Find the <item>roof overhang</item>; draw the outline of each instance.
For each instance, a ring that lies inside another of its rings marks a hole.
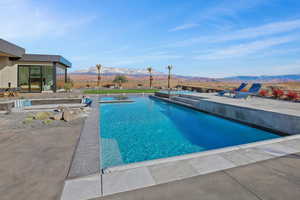
[[[51,55],[33,54],[24,54],[23,57],[18,60],[18,61],[31,62],[48,62],[59,63],[69,68],[73,67],[72,66],[72,63],[68,61],[68,60],[63,57],[59,55]]]
[[[12,57],[13,58],[18,58],[22,57],[25,53],[25,49],[13,44],[2,39],[0,39],[0,56]]]

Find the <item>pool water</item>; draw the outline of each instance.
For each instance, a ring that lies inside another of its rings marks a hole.
[[[254,128],[235,122],[207,114],[188,108],[182,106],[169,103],[157,99],[146,97],[135,97],[133,103],[103,104],[100,105],[100,132],[102,151],[102,168],[110,167],[125,164],[175,156],[203,151],[230,146],[242,144],[281,137],[280,136],[269,132]]]
[[[114,97],[100,97],[100,100],[103,101],[109,101],[116,100],[116,98]]]

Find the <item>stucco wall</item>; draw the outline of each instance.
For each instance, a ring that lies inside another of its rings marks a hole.
[[[11,83],[11,87],[17,87],[17,65],[15,64],[11,61],[9,61],[8,57],[0,57],[0,88],[4,88],[8,87],[8,83],[10,82]]]

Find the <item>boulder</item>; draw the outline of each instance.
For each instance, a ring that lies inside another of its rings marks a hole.
[[[49,119],[49,118],[51,114],[48,112],[39,112],[35,114],[34,119],[39,120],[44,120]]]
[[[70,110],[69,109],[65,109],[63,113],[63,120],[67,122],[71,121],[77,118],[76,114]]]
[[[50,119],[57,120],[61,120],[63,117],[63,113],[61,112],[60,112],[53,114],[50,118]]]

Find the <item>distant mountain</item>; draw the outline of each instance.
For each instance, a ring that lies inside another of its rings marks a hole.
[[[150,73],[146,70],[148,69],[142,69],[124,68],[106,67],[102,67],[101,72],[102,75],[131,75],[135,76],[142,75],[147,75]],[[90,67],[90,68],[78,70],[72,73],[79,74],[97,74],[97,69],[94,67]],[[163,75],[163,73],[153,70],[152,73],[154,75]]]
[[[173,75],[175,78],[188,80],[192,81],[211,82],[223,82],[221,81],[230,82],[279,82],[296,81],[300,81],[300,74],[292,74],[288,75],[284,75],[266,76],[267,75],[259,76],[236,76],[221,78],[217,78],[199,77],[191,76]],[[128,76],[131,78],[142,78],[149,75],[147,69],[122,68],[108,67],[102,67],[101,74],[105,76],[124,75]],[[90,67],[90,68],[78,70],[70,73],[70,74],[78,79],[84,80],[86,76],[90,78],[97,74],[97,69],[94,67]],[[161,79],[165,79],[167,76],[167,74],[153,70],[152,74],[157,78]]]
[[[296,81],[300,81],[300,74],[292,74],[288,75],[283,75],[265,76],[267,75],[259,76],[239,76],[229,77],[221,79],[221,80],[228,81],[238,81],[240,82],[245,81],[243,82],[249,81],[266,82],[279,82]]]

